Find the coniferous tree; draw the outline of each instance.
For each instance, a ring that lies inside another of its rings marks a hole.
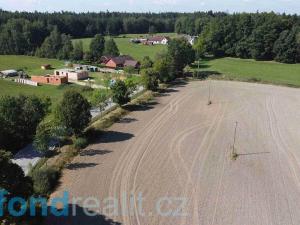
[[[105,45],[103,55],[118,56],[120,55],[119,50],[113,38],[111,38],[105,41]]]
[[[105,41],[104,37],[98,34],[92,39],[92,40],[90,44],[90,52],[91,56],[94,61],[98,61],[101,57],[103,54],[104,49]]]
[[[73,51],[72,54],[72,59],[78,61],[78,60],[82,60],[84,55],[83,49],[83,45],[82,41],[76,41],[74,45]]]

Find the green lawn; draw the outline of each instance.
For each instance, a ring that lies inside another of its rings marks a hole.
[[[121,54],[128,55],[130,55],[137,60],[142,60],[144,56],[150,56],[153,60],[157,53],[162,51],[166,49],[166,46],[162,45],[150,46],[148,46],[140,44],[135,44],[130,42],[131,37],[132,38],[139,37],[144,37],[147,35],[145,34],[129,34],[125,35],[121,35],[116,37],[114,37],[114,39],[119,49]],[[83,39],[74,39],[73,41],[75,42],[80,40],[84,43],[83,44],[84,51],[88,51],[91,38],[85,38]],[[159,35],[163,35],[171,37],[175,37],[177,35],[173,33],[163,33],[161,34],[156,34]]]
[[[0,71],[2,70],[15,69],[15,70],[22,69],[28,73],[30,75],[40,75],[51,74],[53,73],[53,69],[60,68],[64,67],[64,62],[59,60],[53,59],[48,59],[35,57],[27,56],[23,56],[17,55],[19,56],[13,55],[0,55]],[[45,65],[43,64],[49,64],[54,68],[51,70],[43,70],[41,69],[41,65]]]
[[[60,100],[64,92],[69,89],[73,89],[77,90],[82,93],[86,97],[90,99],[91,91],[84,91],[84,87],[72,84],[59,86],[47,85],[43,85],[36,87],[28,85],[24,85],[20,84],[14,82],[9,79],[0,79],[0,97],[7,95],[15,96],[20,94],[29,95],[34,95],[40,97],[50,97],[54,105]],[[22,69],[30,75],[34,75],[53,74],[53,69],[58,68],[64,67],[64,62],[59,60],[38,58],[39,57],[8,55],[0,55],[0,70],[15,69]],[[52,70],[42,70],[40,66],[44,64],[52,64]]]
[[[34,95],[40,97],[50,97],[53,103],[55,103],[60,100],[63,94],[66,90],[73,89],[77,90],[85,96],[85,97],[90,98],[91,94],[91,91],[85,91],[84,87],[72,84],[59,86],[49,85],[44,85],[36,87],[28,85],[22,85],[6,79],[0,79],[0,97],[5,95],[16,96],[20,94],[27,95]]]
[[[270,62],[262,61],[258,61],[245,59],[227,58],[220,58],[222,59],[203,60],[200,65],[200,70],[209,72],[208,74],[220,73],[220,77],[221,76],[226,79],[230,79],[246,81],[259,81],[267,83],[272,83],[281,85],[296,86],[300,86],[300,64],[283,64],[271,61]],[[194,66],[197,67],[197,65]]]

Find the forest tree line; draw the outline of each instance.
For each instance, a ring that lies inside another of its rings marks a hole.
[[[44,55],[39,50],[45,40],[50,37],[52,32],[63,34],[61,46],[66,46],[58,55],[62,58],[69,58],[67,51],[71,50],[70,41],[71,38],[93,37],[97,34],[106,35],[116,35],[128,33],[149,33],[172,32],[200,36],[195,47],[198,57],[208,54],[218,57],[227,56],[245,58],[252,58],[258,60],[275,60],[286,63],[295,63],[300,62],[300,49],[299,45],[300,41],[299,29],[300,19],[299,15],[290,15],[270,13],[244,13],[230,14],[219,12],[171,13],[119,13],[115,12],[83,13],[59,12],[55,13],[25,12],[9,12],[0,10],[0,54],[9,54]]]
[[[108,12],[94,13],[80,13],[62,12],[56,13],[24,12],[9,12],[0,10],[0,54],[17,54],[34,55],[37,48],[41,46],[45,39],[55,29],[62,34],[68,35],[73,38],[93,37],[97,34],[106,35],[116,35],[128,33],[147,33],[170,32],[174,32],[174,27],[178,13],[163,13],[159,14],[145,13],[112,13]]]
[[[290,15],[270,13],[244,13],[232,15],[224,14],[213,15],[207,14],[202,14],[202,16],[192,15],[182,17],[177,20],[175,26],[176,33],[186,33],[200,36],[195,47],[199,57],[206,54],[210,54],[216,57],[222,57],[226,56],[244,58],[252,58],[256,60],[274,60],[285,63],[296,63],[300,62],[300,23],[299,16],[295,15]]]

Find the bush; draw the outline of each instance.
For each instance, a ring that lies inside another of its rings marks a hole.
[[[147,69],[142,71],[142,78],[143,86],[148,90],[156,91],[158,87],[158,80],[157,76],[158,76],[156,72],[152,69]]]
[[[68,130],[70,130],[71,134],[76,134],[74,135],[79,136],[88,125],[91,119],[91,114],[90,112],[91,106],[87,99],[80,94],[79,92],[73,90],[69,90],[64,93],[62,101],[59,103],[55,112],[56,117],[58,122]]]
[[[88,146],[88,142],[86,138],[79,138],[75,139],[74,143],[74,147],[79,150],[80,149],[82,149]]]
[[[127,66],[124,68],[124,72],[127,74],[133,74],[137,72],[135,68],[136,67],[131,66]]]
[[[55,187],[59,178],[59,171],[51,167],[47,167],[39,170],[33,171],[32,176],[34,192],[37,194],[46,195],[50,194],[51,192]]]
[[[123,105],[129,102],[130,101],[129,92],[129,91],[124,81],[121,80],[117,80],[115,84],[111,87],[112,92],[112,96],[113,102],[114,102],[120,105]]]

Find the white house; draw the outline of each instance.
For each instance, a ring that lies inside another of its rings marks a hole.
[[[168,38],[170,37],[162,36],[156,36],[149,38],[147,42],[149,43],[147,44],[151,44],[155,45],[159,44],[163,45],[167,45],[170,39]]]

